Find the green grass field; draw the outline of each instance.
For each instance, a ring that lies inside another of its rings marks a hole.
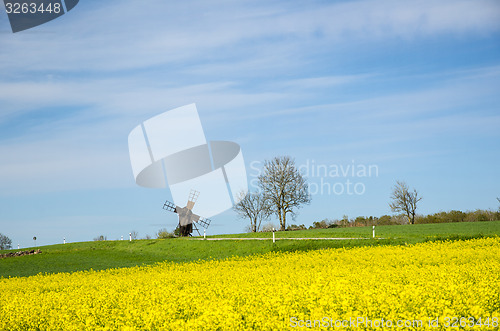
[[[403,239],[415,242],[422,241],[428,238],[455,236],[468,236],[500,234],[500,221],[492,222],[473,222],[451,223],[427,224],[405,225],[398,225],[376,226],[376,237],[380,238],[397,239]],[[322,238],[326,237],[349,238],[372,238],[372,226],[368,227],[339,228],[323,229],[317,229],[294,231],[276,232],[276,238]],[[212,236],[220,238],[232,238],[271,237],[272,233],[261,233],[248,233]]]
[[[202,259],[222,259],[234,256],[245,256],[273,251],[288,251],[365,246],[412,244],[429,240],[454,239],[466,239],[471,237],[500,235],[500,221],[488,222],[380,226],[376,227],[376,239],[371,239],[372,228],[368,227],[276,232],[277,241],[273,244],[272,240],[200,240],[196,238],[179,238],[156,240],[116,241],[86,242],[37,247],[42,250],[42,254],[11,258],[0,259],[0,277],[10,277],[27,276],[43,273],[70,272],[91,269],[98,270],[151,264],[162,261],[187,262]],[[272,238],[272,233],[240,234],[212,236],[206,238]],[[283,238],[364,238],[366,239],[328,240],[287,240]]]

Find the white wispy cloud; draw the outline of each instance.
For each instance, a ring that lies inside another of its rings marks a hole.
[[[465,34],[487,34],[500,30],[500,5],[495,0],[461,1],[430,1],[408,2],[388,0],[376,1],[356,1],[325,4],[313,2],[306,6],[298,6],[288,2],[273,4],[264,1],[242,2],[215,1],[208,4],[198,1],[179,4],[157,0],[146,3],[129,0],[82,3],[75,10],[39,29],[48,33],[1,34],[0,69],[3,73],[21,69],[33,71],[48,70],[68,72],[95,71],[112,71],[151,67],[185,61],[235,56],[250,58],[259,49],[269,56],[284,47],[290,51],[312,49],[332,42],[341,43],[356,40],[374,42],[393,37],[408,39],[442,35],[461,36]],[[33,57],[33,49],[38,50]]]

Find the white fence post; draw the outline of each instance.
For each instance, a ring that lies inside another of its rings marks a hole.
[[[63,238],[63,244],[66,244],[66,240],[67,239]]]
[[[275,230],[273,227],[273,243],[275,243]]]
[[[204,228],[204,239],[206,239],[206,230]]]
[[[375,238],[375,224],[373,227],[373,238]]]
[[[132,237],[130,232],[129,235],[129,241],[132,241]]]

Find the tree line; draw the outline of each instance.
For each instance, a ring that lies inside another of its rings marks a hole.
[[[457,210],[450,210],[427,215],[416,215],[414,224],[452,223],[455,222],[471,222],[494,221],[500,221],[500,211],[480,210],[462,212]],[[328,218],[312,223],[314,224],[307,229],[321,229],[341,227],[358,227],[378,225],[399,225],[410,224],[406,216],[400,214],[396,215],[384,215],[379,217],[369,216],[359,216],[355,218],[350,218],[346,215],[341,219],[328,219]],[[286,230],[293,230],[306,229],[305,225],[290,225]]]

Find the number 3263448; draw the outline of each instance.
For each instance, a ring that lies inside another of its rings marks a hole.
[[[59,14],[62,9],[60,3],[50,3],[44,4],[43,2],[39,4],[35,3],[19,3],[15,2],[13,3],[6,3],[5,6],[7,14],[35,14],[52,13]]]
[[[471,317],[465,318],[467,317],[445,317],[444,320],[444,327],[449,327],[453,328],[462,327],[462,328],[467,327],[472,327],[477,326],[497,328],[499,325],[499,321],[498,317],[477,318]]]

